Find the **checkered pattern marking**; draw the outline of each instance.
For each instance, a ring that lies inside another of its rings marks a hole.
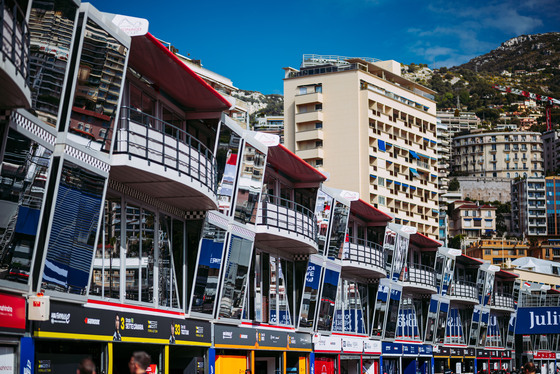
[[[206,212],[204,211],[189,211],[185,212],[185,219],[188,220],[200,220],[205,218]]]
[[[240,227],[236,225],[231,225],[231,233],[252,240],[254,240],[255,236],[255,233],[249,230],[242,227]]]
[[[220,215],[215,212],[209,211],[207,215],[208,221],[213,224],[223,227],[227,227],[228,225],[228,219]]]
[[[95,158],[95,157],[91,156],[80,150],[74,147],[69,145],[65,145],[65,153],[87,164],[105,172],[108,173],[110,169],[110,165],[107,163]]]
[[[112,179],[109,179],[109,188],[126,196],[128,196],[138,200],[146,203],[160,210],[165,211],[178,217],[185,218],[185,212],[173,206],[167,204],[142,192],[136,190],[128,186],[118,182]]]
[[[24,129],[51,145],[54,146],[56,141],[56,135],[52,134],[37,124],[17,112],[13,112],[11,116],[11,120],[16,124],[16,126]]]
[[[293,260],[296,261],[307,261],[309,259],[309,255],[305,254],[296,254],[293,256]]]
[[[0,123],[5,122],[7,122],[10,118],[10,114],[11,114],[10,110],[0,110]]]

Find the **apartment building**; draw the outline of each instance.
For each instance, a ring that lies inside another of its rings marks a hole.
[[[275,116],[271,115],[269,116],[259,117],[256,119],[258,123],[254,125],[254,130],[259,132],[263,132],[273,134],[279,136],[281,144],[285,143],[284,142],[284,116]]]
[[[545,178],[546,190],[546,210],[547,230],[547,234],[552,237],[556,237],[560,236],[560,176],[551,176]]]
[[[452,205],[451,210],[451,214],[449,218],[449,236],[453,237],[457,235],[463,235],[468,242],[480,238],[494,235],[496,230],[496,207],[489,205],[482,205],[469,201],[455,201]]]
[[[544,165],[544,169],[546,175],[555,174],[560,166],[560,130],[550,130],[552,131],[547,131],[542,134],[543,146]]]
[[[517,239],[509,239],[497,237],[498,238],[483,239],[473,242],[471,246],[466,249],[466,254],[472,257],[478,258],[482,260],[496,265],[500,265],[504,266],[508,264],[512,261],[522,257],[531,256],[541,258],[542,247],[538,243],[534,243]]]
[[[444,206],[441,196],[448,192],[449,179],[451,156],[451,142],[452,138],[449,129],[449,124],[445,124],[441,122],[440,118],[438,118],[436,127],[437,137],[437,149],[436,149],[438,161],[438,187],[440,191],[440,207]]]
[[[436,238],[438,234],[438,182],[436,112],[433,91],[401,77],[400,64],[394,61],[380,61],[373,59],[336,56],[304,55],[300,69],[285,68],[284,90],[285,142],[287,147],[316,168],[327,171],[331,174],[327,185],[359,192],[366,200],[384,212],[395,216],[395,222],[411,225],[432,238]]]
[[[512,233],[523,237],[534,236],[547,236],[547,213],[546,184],[544,178],[524,178],[519,180],[513,181],[511,187]]]
[[[440,120],[442,125],[447,127],[449,133],[451,137],[463,132],[469,132],[478,129],[481,125],[481,121],[474,112],[465,112],[457,110],[448,109],[448,110],[437,111],[436,114],[437,118]]]
[[[463,175],[499,178],[538,177],[544,176],[544,164],[541,134],[536,132],[488,132],[457,136],[453,139],[452,170]]]

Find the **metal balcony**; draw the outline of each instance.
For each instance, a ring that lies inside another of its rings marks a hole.
[[[436,283],[435,272],[434,268],[429,266],[418,264],[407,264],[405,267],[401,277],[401,281],[402,281],[405,287],[410,287],[424,290],[429,290],[435,292],[436,288]]]
[[[471,282],[464,281],[456,281],[452,283],[449,293],[450,298],[457,300],[463,301],[467,302],[478,303],[478,290],[476,284]]]
[[[122,107],[120,119],[115,140],[112,162],[111,178],[169,203],[173,205],[193,210],[216,209],[217,173],[216,161],[212,152],[201,142],[185,131],[155,117],[129,107]]]
[[[291,200],[272,195],[265,195],[259,206],[256,219],[257,225],[257,233],[256,242],[264,247],[270,247],[285,252],[299,254],[308,254],[317,253],[317,246],[316,242],[317,230],[317,224],[314,212],[306,207]]]
[[[494,293],[492,300],[491,308],[496,309],[504,309],[513,311],[514,309],[514,300],[512,296],[511,295],[501,294]]]
[[[21,107],[28,108],[31,102],[30,98],[29,77],[29,60],[30,36],[25,14],[16,1],[10,0],[0,0],[0,33],[1,47],[0,56],[0,98],[4,107]]]
[[[342,256],[343,266],[343,272],[346,276],[350,274],[360,276],[364,276],[368,278],[377,277],[382,277],[386,276],[385,265],[385,254],[381,245],[374,242],[354,237],[350,237],[349,242],[345,243]]]

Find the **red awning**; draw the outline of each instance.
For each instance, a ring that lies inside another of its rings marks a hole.
[[[324,181],[328,178],[280,143],[278,146],[270,147],[268,149],[268,154],[267,161],[270,166],[288,176],[297,182],[303,183],[308,182],[314,182],[319,183]]]
[[[459,263],[471,265],[479,265],[485,262],[481,259],[474,258],[463,254],[461,256],[457,257],[457,262]]]
[[[514,273],[503,270],[499,270],[501,271],[496,272],[496,276],[502,278],[517,278],[520,276]]]
[[[212,112],[216,111],[220,112],[229,109],[232,105],[222,96],[194,72],[152,35],[148,33],[145,35],[132,37],[129,61],[129,66],[144,77],[153,82],[155,86],[160,88],[184,106],[186,110]]]
[[[441,243],[435,240],[430,238],[425,235],[420,233],[417,233],[410,236],[410,241],[416,245],[417,246],[424,249],[436,249],[442,245]]]
[[[365,201],[361,199],[351,202],[351,214],[359,217],[368,223],[375,222],[383,223],[391,221],[392,217],[386,214]]]

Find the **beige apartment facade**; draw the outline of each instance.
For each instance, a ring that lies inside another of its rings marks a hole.
[[[286,76],[284,82],[284,127],[285,145],[313,166],[330,175],[327,185],[338,188],[359,192],[359,196],[384,212],[394,216],[396,223],[412,225],[421,232],[433,238],[438,236],[438,171],[436,151],[436,105],[433,99],[434,92],[400,76],[400,64],[394,61],[377,61],[370,59],[327,56],[305,55],[301,69],[285,68]]]
[[[528,132],[514,131],[512,132],[500,132],[474,133],[467,135],[457,136],[453,139],[452,156],[452,171],[461,175],[500,178],[537,177],[544,177],[543,145],[540,132]]]

